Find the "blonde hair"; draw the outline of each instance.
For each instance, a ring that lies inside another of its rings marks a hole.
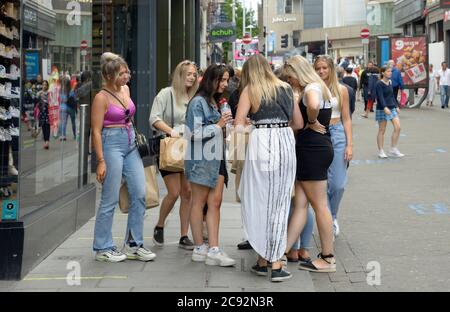
[[[102,54],[100,64],[101,62],[101,67],[102,75],[104,82],[113,80],[115,82],[119,76],[120,71],[120,67],[123,66],[129,71],[129,69],[128,65],[124,59],[120,56],[116,54],[110,52],[106,52]]]
[[[279,87],[290,88],[288,84],[280,80],[274,75],[270,66],[266,59],[260,55],[252,55],[245,63],[242,69],[241,78],[241,86],[242,90],[247,86],[251,105],[251,111],[254,112],[258,111],[262,101],[268,102],[275,99],[277,95]]]
[[[171,85],[173,89],[175,96],[177,105],[181,105],[183,96],[186,95],[188,96],[189,100],[193,98],[197,91],[199,84],[197,77],[198,75],[196,67],[194,63],[190,61],[186,60],[179,63],[176,67],[172,75],[172,83]],[[186,90],[185,83],[187,72],[190,65],[195,68],[196,75],[195,80],[193,85]]]
[[[338,102],[339,111],[342,111],[342,100],[343,102],[342,93],[340,87],[340,83],[339,83],[335,66],[333,60],[330,56],[324,55],[320,55],[315,59],[314,66],[314,70],[318,62],[325,62],[329,68],[329,72],[328,83],[327,85],[332,95],[338,99],[339,103]]]
[[[315,83],[319,84],[322,92],[323,100],[327,101],[331,100],[331,95],[329,90],[324,81],[321,79],[307,59],[301,56],[294,56],[289,59],[283,66],[282,75],[286,77],[291,77],[295,78],[303,89],[308,85],[312,83]]]

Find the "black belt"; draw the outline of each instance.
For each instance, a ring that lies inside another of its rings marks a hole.
[[[255,126],[257,129],[262,128],[282,128],[289,127],[289,123],[287,122],[282,122],[284,123],[279,123],[261,124],[255,124]]]

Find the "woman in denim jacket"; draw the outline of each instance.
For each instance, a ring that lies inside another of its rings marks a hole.
[[[220,215],[220,208],[222,200],[224,186],[227,178],[227,174],[224,156],[224,148],[223,129],[232,119],[231,113],[225,113],[221,115],[218,105],[219,99],[228,85],[229,75],[226,65],[211,65],[205,72],[197,94],[188,105],[186,116],[186,136],[188,140],[188,145],[185,163],[185,175],[191,186],[192,195],[191,226],[194,241],[196,245],[192,255],[192,260],[196,262],[204,262],[208,265],[233,266],[236,262],[219,249],[218,238]],[[208,232],[209,248],[203,241],[203,209],[206,203],[208,207],[206,221]]]

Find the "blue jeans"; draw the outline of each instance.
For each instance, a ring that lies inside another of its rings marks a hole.
[[[311,248],[310,244],[312,236],[314,225],[314,215],[311,207],[308,207],[307,220],[298,240],[296,241],[292,247],[292,249],[298,250],[301,249],[307,249]],[[290,217],[293,211],[294,204],[294,199],[292,199],[290,213]]]
[[[103,128],[102,135],[103,154],[106,164],[106,176],[102,188],[100,205],[97,213],[94,234],[94,240],[93,247],[94,251],[101,251],[115,248],[112,233],[112,227],[114,212],[118,204],[122,176],[125,178],[129,192],[130,200],[130,206],[128,214],[128,220],[125,238],[125,242],[134,242],[138,245],[143,245],[143,230],[145,210],[145,186],[146,182],[142,160],[135,146],[134,139],[134,132],[132,129],[130,139],[126,128]],[[132,238],[129,237],[130,233]]]
[[[70,116],[72,126],[72,130],[74,138],[76,138],[76,110],[66,105],[61,105],[60,110],[60,115],[61,119],[60,124],[60,135],[66,137],[66,133],[68,118]]]
[[[440,88],[441,106],[442,107],[448,107],[449,102],[449,98],[450,86],[446,85],[441,85]]]
[[[342,199],[347,181],[347,162],[344,158],[346,145],[346,139],[343,124],[338,122],[337,124],[329,126],[334,152],[334,156],[333,161],[328,170],[328,191],[327,189],[329,207],[334,221],[337,217],[340,203]]]

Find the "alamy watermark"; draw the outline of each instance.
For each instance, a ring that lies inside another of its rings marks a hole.
[[[366,268],[367,272],[366,281],[369,286],[380,286],[381,284],[381,266],[379,262],[377,261],[370,261],[369,263],[368,261]]]

